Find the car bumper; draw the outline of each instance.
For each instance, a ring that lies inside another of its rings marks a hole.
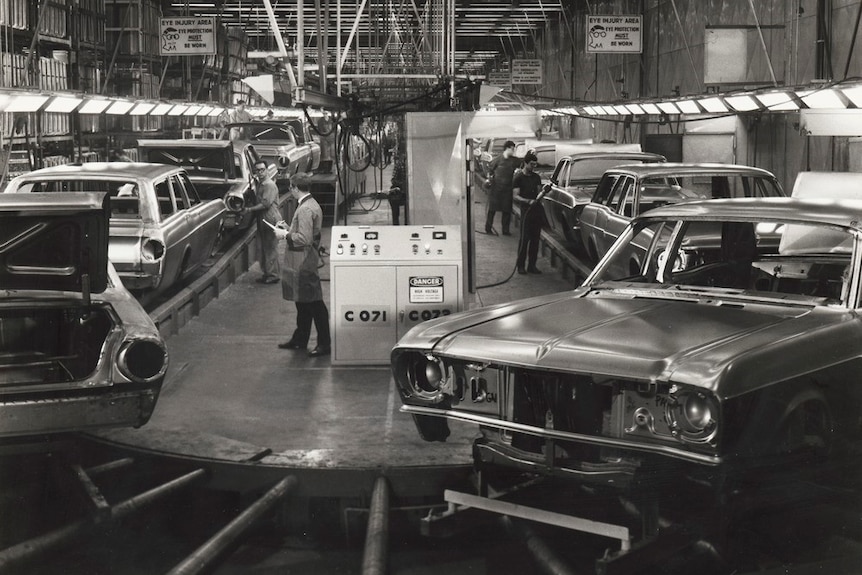
[[[93,428],[116,426],[141,426],[148,421],[154,409],[161,384],[160,380],[156,386],[143,390],[118,393],[103,393],[96,395],[85,395],[44,399],[7,401],[0,401],[0,437],[8,437],[25,435],[77,431]]]
[[[158,287],[161,281],[161,276],[156,276],[149,274],[145,274],[130,272],[118,272],[124,286],[130,290],[141,290],[152,289]]]

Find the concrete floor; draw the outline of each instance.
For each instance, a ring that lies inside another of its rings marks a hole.
[[[360,469],[468,465],[472,462],[470,446],[477,431],[474,425],[452,424],[452,435],[446,444],[422,442],[409,416],[399,412],[400,403],[388,367],[332,366],[329,357],[309,358],[303,351],[280,350],[276,345],[288,339],[295,324],[295,305],[282,299],[280,286],[258,284],[259,270],[257,263],[168,342],[170,366],[163,392],[151,421],[141,429],[101,432],[97,435],[112,442],[180,456],[240,462],[258,458],[259,454],[272,453],[262,463],[299,468]],[[471,307],[488,305],[572,288],[571,280],[562,278],[543,258],[538,265],[545,275],[515,275],[507,283],[466,295]],[[513,225],[514,235],[506,237],[476,233],[477,285],[484,286],[503,280],[513,271],[518,239],[517,227]],[[392,221],[388,203],[365,198],[355,204],[348,215],[347,225],[387,225]],[[473,206],[478,229],[484,228],[484,193]],[[322,270],[325,301],[329,302],[328,257]],[[329,247],[329,228],[324,229],[323,245]]]

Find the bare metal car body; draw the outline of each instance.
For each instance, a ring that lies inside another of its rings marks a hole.
[[[689,200],[746,197],[762,198],[769,197],[781,197],[785,195],[775,176],[768,171],[753,167],[727,164],[714,164],[658,163],[616,167],[607,171],[602,177],[590,202],[583,207],[579,216],[581,240],[589,258],[594,262],[604,255],[632,218],[653,208]]]
[[[597,186],[605,171],[618,166],[640,163],[658,163],[667,161],[663,155],[633,151],[594,151],[568,155],[560,158],[550,178],[550,187],[541,201],[550,230],[569,241],[580,241],[580,232],[579,215],[584,206],[591,201]]]
[[[262,159],[279,168],[278,177],[285,178],[300,171],[311,172],[319,167],[321,156],[321,147],[312,137],[309,127],[303,119],[296,119],[275,122],[263,121],[229,124],[227,128],[240,128],[240,140],[247,142],[253,146]]]
[[[167,353],[163,339],[150,318],[122,284],[108,259],[108,219],[111,211],[105,194],[75,193],[0,194],[0,434],[1,438],[119,426],[140,426],[148,421],[158,398],[167,367]]]
[[[449,419],[477,423],[483,436],[474,443],[474,460],[481,469],[508,468],[622,489],[659,480],[671,493],[688,480],[720,491],[733,486],[732,480],[768,466],[771,471],[787,471],[830,458],[851,457],[861,438],[862,389],[857,382],[862,360],[862,201],[806,200],[773,198],[699,201],[656,209],[635,219],[579,289],[455,314],[419,325],[405,335],[391,352],[392,372],[406,412],[412,414],[420,434],[427,441],[446,441]],[[627,269],[630,245],[648,237],[647,256],[634,275]],[[755,227],[778,229],[780,243],[764,246],[756,244]]]
[[[207,261],[221,233],[225,207],[222,199],[202,201],[183,168],[160,164],[121,162],[94,162],[45,168],[14,178],[5,189],[7,193],[28,192],[63,193],[78,191],[105,192],[111,197],[109,257],[127,289],[153,293],[160,292],[186,277]]]
[[[138,143],[139,157],[144,161],[178,166],[184,168],[197,190],[200,197],[205,200],[223,198],[227,211],[224,218],[224,228],[229,229],[248,226],[253,219],[250,215],[245,217],[240,213],[245,206],[254,202],[254,194],[252,184],[254,163],[262,158],[252,145],[224,140],[186,139],[173,140],[157,139],[140,139]],[[275,173],[274,166],[271,173]]]

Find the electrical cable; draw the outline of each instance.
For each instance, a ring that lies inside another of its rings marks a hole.
[[[542,186],[541,192],[537,196],[534,202],[530,204],[521,216],[520,233],[517,254],[519,254],[526,240],[526,235],[524,232],[524,228],[527,216],[539,205],[541,199],[546,195],[550,188],[550,184],[546,184]],[[476,290],[491,288],[508,283],[515,274],[517,270],[517,261],[509,275],[502,280],[489,284],[477,286]]]

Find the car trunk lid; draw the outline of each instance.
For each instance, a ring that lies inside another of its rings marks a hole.
[[[102,293],[108,285],[108,246],[110,209],[107,194],[70,192],[61,194],[50,193],[0,194],[0,290],[34,290],[79,292],[88,300],[90,293]]]

